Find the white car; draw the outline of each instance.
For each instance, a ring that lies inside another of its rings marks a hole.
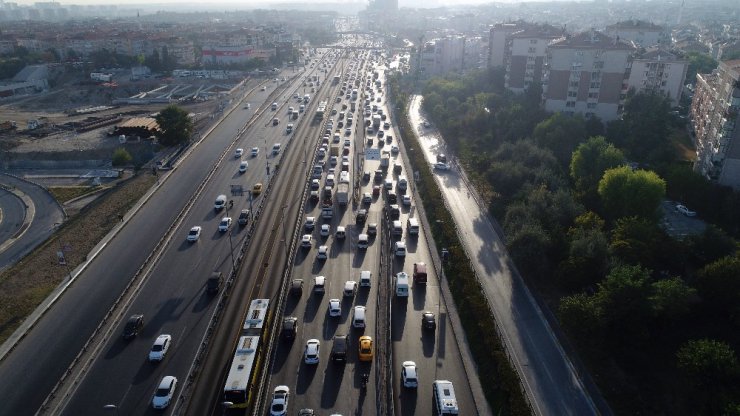
[[[433,168],[435,169],[442,170],[449,170],[450,168],[450,167],[447,163],[439,162],[438,162],[433,164]]]
[[[246,161],[242,161],[240,162],[239,171],[240,173],[244,173],[247,171],[248,167],[248,162]]]
[[[304,234],[301,241],[301,247],[304,248],[310,248],[312,245],[312,236],[309,234]]]
[[[329,316],[332,317],[340,317],[341,315],[341,303],[340,299],[330,299],[328,308]]]
[[[696,212],[689,209],[685,206],[681,204],[677,204],[679,205],[676,205],[676,210],[680,213],[688,217],[694,217],[696,216]]]
[[[199,238],[202,230],[202,226],[193,226],[190,230],[187,236],[187,241],[190,242],[194,242],[198,241]]]
[[[403,195],[402,198],[402,204],[406,206],[410,206],[411,204],[411,199],[410,195]]]
[[[323,237],[328,237],[331,233],[331,228],[329,224],[324,224],[321,226],[320,235]]]
[[[178,381],[176,377],[172,376],[166,376],[162,378],[162,379],[156,390],[152,399],[152,404],[153,408],[158,409],[163,409],[167,407],[172,399],[177,386]]]
[[[411,388],[418,388],[418,375],[417,368],[415,362],[411,361],[404,361],[402,364],[402,375],[403,383],[404,387]]]
[[[257,147],[253,147],[251,150],[251,156],[254,157],[258,156],[259,152],[259,148]]]
[[[311,216],[310,216],[306,218],[306,221],[304,226],[307,232],[309,232],[313,231],[316,223],[316,221],[315,217]]]
[[[220,232],[227,232],[230,228],[232,224],[232,218],[230,217],[223,217],[220,223],[218,228]]]
[[[282,416],[287,414],[289,394],[290,391],[288,386],[280,385],[275,388],[270,409],[270,416]]]
[[[319,363],[320,341],[317,339],[309,339],[306,344],[304,352],[304,360],[305,364],[311,364],[311,365]]]
[[[235,152],[235,158],[239,158],[243,156],[244,150],[241,148],[237,148]]]
[[[320,245],[317,254],[317,260],[326,260],[328,257],[328,246],[324,245]]]
[[[148,357],[149,361],[162,361],[167,353],[170,347],[172,338],[171,335],[163,334],[158,336],[153,345],[149,353]]]
[[[404,242],[398,241],[396,242],[395,243],[395,247],[394,252],[395,256],[400,257],[405,257],[406,255],[406,246]]]

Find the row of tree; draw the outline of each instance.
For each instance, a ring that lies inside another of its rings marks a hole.
[[[504,89],[501,72],[496,70],[432,80],[424,88],[424,108],[442,132],[449,147],[454,149],[490,204],[491,212],[503,226],[509,251],[520,272],[549,299],[562,299],[550,305],[557,310],[561,323],[618,413],[642,413],[697,414],[721,412],[738,406],[740,389],[735,352],[740,340],[733,332],[740,320],[740,272],[736,241],[718,228],[711,226],[702,234],[678,240],[668,235],[661,225],[661,205],[666,195],[674,195],[687,181],[707,190],[716,189],[696,174],[687,175],[685,166],[675,163],[677,153],[671,138],[673,127],[668,98],[656,93],[629,93],[623,118],[603,126],[600,120],[545,113],[540,106],[540,92],[535,88],[517,97]],[[730,207],[738,194],[728,192],[724,200]],[[723,208],[709,206],[707,212]]]

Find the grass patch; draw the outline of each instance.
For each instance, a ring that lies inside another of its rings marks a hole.
[[[68,186],[64,187],[48,187],[49,192],[53,195],[56,200],[63,204],[73,199],[92,192],[101,188],[90,186]]]
[[[676,159],[680,161],[692,161],[696,160],[696,150],[693,141],[685,129],[681,128],[682,129],[673,129],[668,137],[675,149],[676,155]]]
[[[83,262],[89,252],[118,222],[118,216],[126,213],[146,192],[156,180],[154,176],[147,174],[139,174],[113,187],[111,191],[71,218],[43,244],[12,267],[5,270],[0,276],[0,343],[6,341],[25,319],[69,274],[78,265]],[[64,251],[67,266],[59,265],[56,254],[60,250]]]

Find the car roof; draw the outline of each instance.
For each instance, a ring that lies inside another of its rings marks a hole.
[[[158,388],[163,389],[169,388],[172,382],[173,381],[177,379],[173,376],[164,376],[161,381]]]

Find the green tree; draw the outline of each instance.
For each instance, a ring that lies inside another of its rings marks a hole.
[[[653,251],[661,241],[659,229],[655,223],[646,219],[638,217],[626,217],[618,219],[612,232],[612,236],[609,248],[613,256],[614,256],[623,263],[633,265],[641,264],[645,266],[650,265],[654,259]]]
[[[570,242],[568,259],[559,265],[558,280],[564,286],[572,289],[581,288],[595,284],[602,279],[606,272],[608,260],[608,239],[603,230],[603,221],[592,211],[579,216],[575,220],[575,225],[569,230],[568,235]]]
[[[540,278],[549,269],[547,259],[547,254],[550,248],[551,241],[547,232],[535,222],[529,222],[523,226],[507,239],[507,246],[512,258],[519,269],[524,273],[530,276]],[[539,259],[533,262],[532,259]]]
[[[159,126],[160,133],[160,143],[164,146],[171,146],[186,142],[189,140],[193,130],[193,124],[187,112],[178,106],[173,104],[165,108],[156,116],[156,120]]]
[[[633,160],[651,164],[665,163],[672,160],[675,153],[673,145],[669,139],[670,115],[670,99],[666,96],[659,92],[652,91],[635,93],[630,90],[626,101],[622,119],[609,125],[613,128],[607,130],[609,140],[617,146],[625,150],[628,156]],[[623,124],[624,129],[616,129],[612,127]]]
[[[643,170],[634,171],[628,167],[624,166],[607,170],[598,185],[598,193],[606,213],[613,219],[628,216],[638,216],[655,220],[659,217],[658,208],[665,195],[665,183],[655,172]]]
[[[130,153],[124,148],[117,148],[114,152],[112,156],[112,166],[121,166],[129,164],[133,159]]]
[[[565,331],[578,343],[585,346],[596,346],[600,344],[603,336],[602,331],[603,327],[602,316],[602,312],[594,298],[582,293],[561,298],[558,308],[558,317]]]
[[[604,136],[598,136],[589,138],[585,143],[580,144],[572,154],[570,165],[570,175],[580,196],[587,201],[595,199],[597,187],[606,170],[622,165],[624,162],[624,157],[623,153],[605,140]]]
[[[656,317],[669,321],[676,321],[690,312],[691,305],[696,295],[696,290],[688,285],[680,278],[676,277],[668,279],[662,280],[653,283],[653,294],[650,299]]]
[[[696,82],[696,77],[697,73],[703,74],[710,73],[718,66],[718,62],[709,55],[698,52],[688,52],[687,56],[689,63],[686,75],[686,82],[693,84]]]
[[[536,125],[533,134],[533,138],[538,146],[548,148],[558,160],[562,167],[567,166],[576,147],[587,139],[587,136],[584,119],[580,116],[568,116],[562,113],[558,112]]]
[[[647,336],[647,324],[653,312],[649,298],[651,293],[648,271],[639,266],[619,266],[614,268],[598,287],[596,298],[603,317],[608,335],[614,341],[612,345],[618,348],[628,342],[644,340]]]
[[[691,255],[695,258],[695,262],[702,267],[708,263],[712,262],[726,256],[731,256],[736,254],[738,250],[738,245],[735,240],[720,229],[712,225],[708,225],[702,234],[698,235],[693,235],[687,238],[687,242],[689,246]]]
[[[709,264],[699,271],[695,285],[705,304],[710,308],[721,313],[730,313],[736,319],[740,304],[740,259],[736,256],[727,256]]]
[[[736,379],[738,374],[738,364],[736,354],[730,345],[721,341],[710,339],[700,339],[687,341],[680,347],[676,354],[678,368],[682,371],[693,384],[713,389],[718,388]]]

